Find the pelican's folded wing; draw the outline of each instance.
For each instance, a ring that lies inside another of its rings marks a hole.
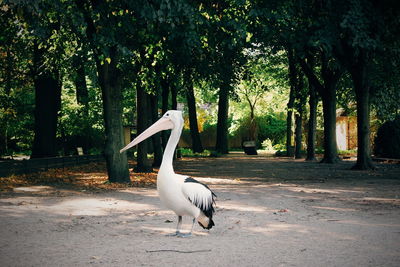
[[[207,217],[211,217],[214,212],[214,207],[216,195],[212,192],[208,186],[188,176],[184,181],[184,183],[182,187],[182,191],[185,197],[187,197],[189,201],[201,210]]]

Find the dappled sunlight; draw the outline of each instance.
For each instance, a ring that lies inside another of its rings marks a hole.
[[[251,212],[262,212],[273,211],[273,209],[267,209],[266,207],[260,206],[255,206],[242,203],[238,202],[232,202],[226,203],[228,202],[223,202],[222,204],[218,204],[218,209],[234,210],[238,211]]]
[[[210,184],[243,184],[243,182],[238,179],[225,179],[215,178],[211,178],[195,177],[195,179],[203,183]]]
[[[351,208],[347,208],[331,207],[315,206],[311,206],[312,208],[326,210],[335,211],[348,212],[352,212],[357,211],[357,209]]]
[[[148,203],[142,203],[135,201],[134,197],[130,199],[124,196],[125,199],[118,198],[118,194],[116,197],[107,197],[103,198],[91,197],[77,197],[70,199],[66,199],[62,198],[57,201],[51,202],[53,201],[42,202],[42,197],[19,197],[17,201],[13,198],[5,199],[0,199],[0,210],[9,216],[26,216],[32,212],[53,215],[80,216],[105,216],[111,213],[126,212],[147,212],[159,209],[159,206]],[[147,192],[143,192],[145,196],[152,195]],[[18,205],[18,209],[14,208]]]
[[[335,223],[344,224],[356,225],[360,226],[373,227],[388,227],[399,228],[400,231],[400,223],[396,223],[398,222],[392,224],[386,223],[369,223],[364,221],[354,220],[335,220]]]
[[[276,235],[280,235],[283,233],[287,233],[294,232],[302,234],[306,234],[310,233],[310,230],[305,226],[297,224],[277,223],[270,223],[272,224],[268,224],[264,227],[248,227],[244,228],[246,229],[253,232],[260,233],[266,235],[272,236]]]
[[[364,197],[360,199],[363,201],[369,201],[373,202],[388,203],[398,205],[400,205],[400,199],[398,198],[387,198],[371,197]]]
[[[316,188],[310,187],[312,188],[300,186],[282,185],[280,186],[285,187],[285,189],[295,192],[307,193],[332,194],[352,193],[363,193],[365,192],[360,190],[340,189],[334,189],[336,188],[328,189]]]
[[[320,234],[333,240],[349,240],[354,241],[359,239],[359,237],[339,232],[334,232],[327,229],[310,227],[303,225],[298,224],[282,223],[272,223],[267,225],[264,227],[246,227],[247,230],[267,236],[278,236],[282,238],[290,237],[292,239],[306,238],[311,239],[317,238]]]

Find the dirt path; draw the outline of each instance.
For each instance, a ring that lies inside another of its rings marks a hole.
[[[348,170],[352,163],[343,162],[336,166],[281,159],[232,155],[228,157],[201,159],[185,159],[176,163],[176,171],[196,177],[213,177],[213,179],[203,179],[218,195],[215,228],[208,232],[196,225],[194,237],[186,238],[169,237],[165,235],[174,231],[177,219],[173,213],[160,207],[156,190],[152,188],[135,188],[97,193],[48,187],[19,188],[12,193],[0,193],[0,266],[164,266],[307,266],[399,266],[400,258],[400,165],[380,165],[380,170],[373,172],[357,172]],[[185,228],[190,228],[190,218],[185,218]]]

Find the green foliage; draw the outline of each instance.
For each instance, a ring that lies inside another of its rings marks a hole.
[[[272,145],[280,144],[284,143],[286,132],[286,122],[285,118],[284,113],[276,114],[268,114],[260,116],[255,116],[255,121],[257,126],[258,136],[258,147],[265,140],[269,139],[272,143]],[[231,133],[232,136],[240,136],[242,140],[250,140],[249,134],[248,130],[250,126],[250,121],[251,121],[249,117],[245,117],[234,123],[238,125],[236,130]]]
[[[14,11],[6,5],[2,5],[0,9],[0,26],[2,30],[0,34],[0,155],[9,155],[22,152],[24,153],[29,152],[33,137],[33,121],[34,103],[33,82],[30,76],[30,61],[32,52],[29,45],[30,39],[26,37],[27,32],[20,21],[16,21]]]
[[[192,149],[188,148],[179,148],[183,157],[209,157],[211,153],[209,150],[204,150],[204,152],[200,153],[193,153]]]
[[[88,150],[83,152],[87,153],[95,153],[103,150],[104,139],[103,134],[104,128],[102,114],[101,95],[97,87],[93,87],[92,83],[88,80],[88,107],[83,106],[77,102],[75,86],[70,81],[66,80],[64,83],[62,94],[62,107],[60,114],[58,132],[57,136],[63,144],[63,149],[62,154],[68,155],[76,153],[76,147],[83,147]],[[84,112],[87,107],[87,113]]]
[[[285,138],[286,134],[286,122],[285,117],[283,113],[275,115],[276,114],[271,114],[265,115],[261,117],[257,117],[257,122],[259,126],[259,140],[264,140],[269,139],[272,143],[272,145],[280,144],[284,143]]]

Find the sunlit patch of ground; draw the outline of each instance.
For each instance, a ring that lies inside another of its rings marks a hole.
[[[147,173],[133,173],[131,168],[130,171],[130,183],[109,183],[105,163],[101,162],[102,163],[91,163],[83,165],[62,168],[52,169],[45,171],[34,173],[18,175],[13,175],[6,177],[0,177],[0,191],[10,191],[16,188],[29,186],[40,185],[65,186],[71,186],[83,190],[101,190],[118,189],[132,187],[153,187],[156,183],[157,172]]]

